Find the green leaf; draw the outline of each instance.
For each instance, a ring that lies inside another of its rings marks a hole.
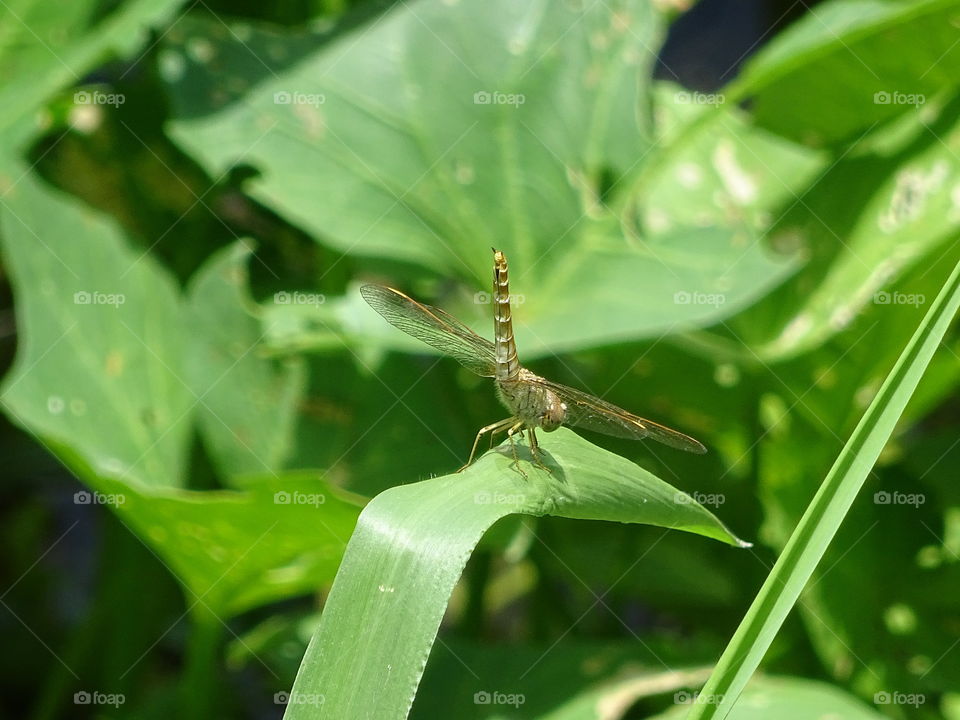
[[[904,286],[897,281],[913,267],[925,267],[940,261],[946,244],[954,242],[960,230],[960,218],[953,179],[960,170],[960,160],[943,139],[960,131],[956,118],[960,103],[954,100],[937,117],[930,113],[916,113],[902,120],[900,137],[872,136],[867,150],[839,160],[806,192],[802,194],[771,231],[772,242],[799,247],[810,260],[796,276],[732,323],[740,337],[753,346],[755,354],[767,361],[781,361],[818,347],[850,327],[856,318],[874,306],[923,305],[930,299],[918,282]]]
[[[276,474],[232,479],[248,489],[243,493],[182,491],[195,406],[199,404],[216,458],[233,474],[251,467],[264,470],[264,458],[278,466],[292,426],[299,383],[296,366],[274,374],[270,361],[257,357],[259,322],[244,312],[245,250],[240,244],[215,257],[193,283],[190,313],[183,312],[179,292],[166,271],[148,255],[130,249],[115,226],[90,209],[41,185],[29,174],[6,196],[1,221],[5,264],[16,293],[20,344],[14,366],[5,379],[0,397],[9,418],[39,439],[95,492],[80,492],[74,502],[107,504],[152,547],[186,587],[191,608],[202,602],[219,614],[232,614],[261,603],[309,591],[331,581],[362,501],[332,488],[311,474]],[[197,391],[191,389],[184,367],[190,341],[194,344],[190,366]],[[246,432],[256,436],[245,444]]]
[[[890,119],[932,99],[937,94],[956,87],[960,73],[960,48],[956,44],[956,24],[960,7],[958,0],[917,0],[888,2],[883,0],[842,0],[819,5],[780,35],[752,59],[728,93],[738,100],[750,97],[757,123],[784,135],[811,143],[829,143],[853,137],[879,122]]]
[[[17,300],[20,347],[13,367],[4,380],[0,398],[12,421],[46,441],[68,446],[99,474],[123,476],[129,482],[167,488],[183,485],[194,398],[181,376],[181,360],[186,340],[178,290],[166,272],[148,255],[128,247],[116,226],[80,203],[43,187],[29,174],[4,196],[0,226],[6,263]]]
[[[303,471],[247,476],[240,483],[242,491],[198,491],[131,484],[121,477],[98,473],[67,446],[53,445],[62,461],[91,489],[75,492],[74,503],[105,505],[154,552],[184,587],[188,611],[226,618],[259,605],[315,591],[332,581],[365,499],[333,486],[317,472]]]
[[[489,453],[464,472],[389,489],[372,500],[361,516],[292,692],[286,718],[351,717],[406,718],[453,586],[481,535],[498,519],[512,513],[644,523],[694,532],[738,546],[747,545],[731,534],[713,515],[679,491],[626,460],[594,446],[563,427],[542,440],[550,474],[535,468],[527,461],[530,452],[521,447],[523,476],[515,468],[508,443]]]
[[[794,532],[743,621],[718,663],[714,674],[703,690],[704,695],[718,699],[717,703],[696,705],[688,716],[692,720],[726,717],[763,657],[847,514],[860,489],[881,452],[960,305],[960,264],[958,264],[843,449]]]
[[[248,279],[246,264],[252,251],[240,242],[212,256],[194,279],[188,291],[188,310],[191,339],[187,370],[190,386],[195,388],[199,399],[197,415],[209,452],[226,476],[279,471],[292,446],[298,404],[303,393],[306,378],[304,360],[294,357],[277,360],[263,356],[261,342],[264,330],[258,317],[258,308],[247,295]]]
[[[741,228],[740,236],[745,243],[757,232],[766,231],[777,216],[775,209],[792,203],[829,163],[827,153],[812,150],[754,125],[748,114],[726,99],[724,94],[705,95],[692,92],[670,83],[659,82],[655,88],[657,128],[666,156],[645,181],[649,189],[643,199],[641,226],[654,235],[671,234],[678,227],[701,227],[716,226]]]
[[[648,2],[595,3],[579,10],[566,3],[461,2],[430,1],[400,4],[369,26],[339,36],[314,38],[312,52],[305,52],[303,36],[273,35],[242,26],[232,31],[215,22],[182,22],[172,33],[163,60],[177,118],[170,127],[173,136],[215,176],[242,162],[260,173],[248,186],[254,196],[344,253],[405,261],[465,281],[456,293],[434,301],[466,320],[489,324],[490,246],[504,250],[512,262],[515,297],[526,300],[516,315],[519,338],[529,356],[660,334],[679,325],[711,323],[754,301],[794,269],[786,258],[773,256],[740,226],[702,227],[678,223],[668,233],[648,238],[625,238],[621,223],[621,209],[630,202],[630,178],[642,169],[653,138],[650,116],[650,67],[662,33],[659,17]],[[273,48],[290,42],[296,59],[284,54],[276,71],[245,94],[220,92],[221,101],[201,115],[196,111],[196,87],[249,88],[249,51],[237,52],[238,38],[261,57],[272,57]],[[387,53],[391,59],[370,73],[369,61]],[[199,62],[190,47],[207,47]],[[293,337],[290,343],[307,347],[310,341]]]
[[[76,0],[51,13],[48,5],[40,0],[12,0],[0,6],[0,67],[4,68],[4,82],[0,90],[0,136],[5,139],[4,146],[17,145],[39,126],[38,119],[31,117],[56,90],[78,83],[95,62],[111,50],[121,53],[131,52],[146,41],[148,27],[168,19],[181,4],[180,0],[132,0],[120,3],[106,16],[98,17],[103,5],[95,0]]]
[[[394,257],[465,276],[488,277],[487,265],[469,251],[510,243],[519,259],[530,261],[579,223],[584,205],[596,206],[601,171],[618,178],[647,148],[651,137],[644,118],[634,112],[647,81],[662,27],[648,3],[614,3],[615,10],[595,4],[585,11],[554,3],[495,2],[447,4],[435,1],[399,5],[369,26],[322,43],[298,65],[211,116],[178,120],[172,127],[173,136],[218,174],[240,160],[258,166],[264,175],[253,187],[256,196],[345,251]],[[208,43],[210,58],[229,55],[233,32],[218,23],[192,23],[173,35],[183,45]],[[183,96],[194,83],[186,47],[167,48],[167,64],[180,67],[183,81],[172,85],[173,101],[181,113],[188,111]],[[277,42],[243,27],[244,43],[255,49]],[[387,54],[391,59],[370,73],[369,59]],[[217,68],[219,85],[223,85],[232,68]]]
[[[124,498],[114,506],[118,515],[156,550],[167,566],[185,586],[188,609],[201,602],[219,616],[227,617],[266,603],[314,591],[332,581],[362,505],[362,499],[338,489],[319,478],[317,473],[302,472],[248,477],[246,492],[136,489],[104,477],[91,483],[104,495]]]

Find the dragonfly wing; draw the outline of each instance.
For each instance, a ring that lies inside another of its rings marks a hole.
[[[706,449],[700,442],[680,432],[638,416],[590,394],[541,378],[532,381],[551,389],[566,406],[566,416],[564,424],[580,427],[616,437],[631,439],[638,439],[650,438],[675,448],[699,454],[705,453]]]
[[[418,302],[397,290],[382,285],[363,285],[359,290],[367,303],[392,325],[407,334],[433,347],[442,353],[455,359],[475,374],[486,377],[492,377],[496,374],[494,344],[479,336],[463,323],[444,311]]]

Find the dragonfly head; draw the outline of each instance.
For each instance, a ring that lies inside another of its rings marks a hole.
[[[541,428],[547,432],[551,432],[561,426],[566,416],[566,406],[554,393],[549,392],[546,398],[547,402],[544,403],[543,410],[539,416],[539,423]]]

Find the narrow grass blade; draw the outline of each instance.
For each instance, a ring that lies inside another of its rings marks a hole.
[[[960,264],[953,272],[841,452],[718,663],[701,696],[714,701],[694,704],[687,720],[719,720],[726,717],[766,652],[783,622],[822,557],[881,452],[960,305]]]

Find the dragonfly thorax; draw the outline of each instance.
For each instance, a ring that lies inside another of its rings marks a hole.
[[[497,389],[500,400],[511,412],[529,428],[541,428],[549,433],[562,425],[566,417],[567,407],[556,393],[549,388],[537,382],[541,378],[521,367],[517,380],[497,380]]]

